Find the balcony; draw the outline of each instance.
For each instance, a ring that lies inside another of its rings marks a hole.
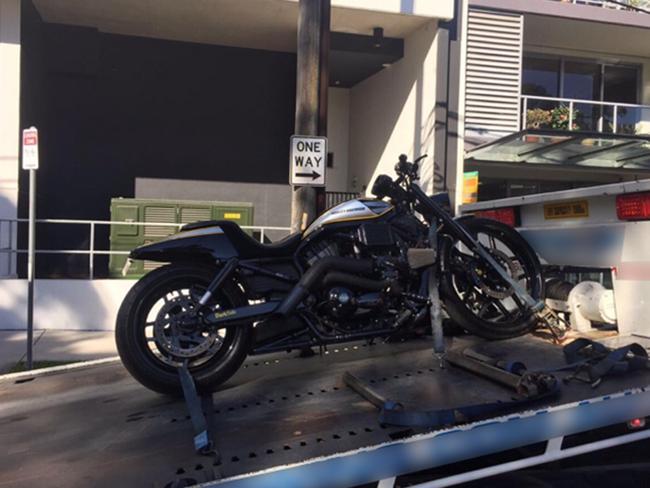
[[[632,135],[650,135],[650,105],[643,105],[563,98],[521,95],[521,118],[520,129],[547,129],[604,133]]]
[[[618,10],[638,11],[641,12],[650,13],[650,0],[619,0],[615,1],[607,0],[552,0],[557,2],[600,7]]]

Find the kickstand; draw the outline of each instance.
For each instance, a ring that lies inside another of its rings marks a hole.
[[[195,382],[191,375],[187,366],[187,361],[185,361],[182,366],[177,368],[179,375],[185,401],[188,408],[194,432],[194,446],[197,453],[201,455],[213,455],[216,463],[220,461],[220,456],[214,447],[214,443],[210,436],[208,419],[212,419],[214,408],[211,394],[198,395]]]

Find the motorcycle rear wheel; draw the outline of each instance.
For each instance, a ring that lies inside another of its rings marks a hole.
[[[443,240],[440,249],[440,256],[442,267],[440,290],[445,309],[453,321],[470,332],[489,340],[506,339],[526,334],[534,328],[537,321],[534,313],[523,305],[507,284],[476,256],[456,240],[450,237]],[[529,294],[537,301],[544,297],[544,282],[541,265],[535,252],[516,230],[495,220],[469,217],[460,219],[462,223],[474,237],[478,239],[520,284],[524,286]]]
[[[182,331],[177,318],[188,314],[216,273],[216,269],[184,264],[169,264],[148,273],[134,285],[125,298],[119,310],[116,323],[116,341],[118,352],[124,366],[135,379],[147,388],[160,393],[178,396],[183,394],[177,369],[185,360],[200,392],[211,392],[233,375],[243,362],[250,348],[253,332],[252,325],[243,325],[217,331],[206,331],[185,327]],[[227,309],[247,304],[240,289],[228,282],[222,289],[216,291],[208,307]]]

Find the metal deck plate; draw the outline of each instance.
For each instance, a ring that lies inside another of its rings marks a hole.
[[[377,345],[350,344],[331,348],[328,354],[305,359],[283,353],[249,359],[239,372],[214,397],[215,412],[213,432],[223,463],[214,463],[212,458],[193,454],[192,429],[184,402],[149,392],[129,377],[119,363],[37,378],[26,382],[0,382],[0,487],[26,486],[163,487],[180,477],[202,482],[301,461],[403,438],[419,432],[409,429],[378,426],[376,409],[342,384],[341,375],[347,369],[390,398],[398,399],[411,409],[429,409],[510,399],[511,391],[456,368],[438,369],[428,339],[403,344]],[[545,369],[565,364],[560,348],[529,336],[508,341],[478,344],[478,350],[494,356],[524,361],[530,369]],[[561,396],[546,405],[571,402],[650,384],[650,372],[638,372],[616,379],[608,378],[595,390],[579,382],[563,388]],[[471,344],[473,338],[454,339],[454,346]]]

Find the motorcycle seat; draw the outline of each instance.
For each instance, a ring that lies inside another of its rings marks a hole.
[[[235,222],[226,220],[213,220],[192,223],[183,226],[182,231],[192,230],[207,227],[220,226],[237,251],[240,258],[246,259],[257,258],[266,258],[289,257],[296,251],[301,241],[302,236],[300,232],[294,233],[278,241],[267,244],[262,243],[252,237]]]

